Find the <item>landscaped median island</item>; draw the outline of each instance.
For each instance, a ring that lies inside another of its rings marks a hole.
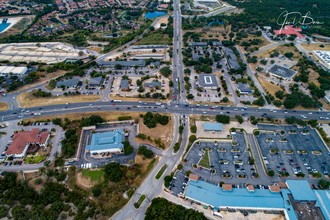
[[[210,162],[209,153],[209,149],[207,148],[202,149],[204,150],[204,154],[201,158],[198,164],[198,165],[207,169],[211,168],[210,167]]]
[[[134,203],[135,208],[138,209],[141,205],[145,199],[147,197],[145,195],[141,195],[138,201]]]
[[[8,104],[4,102],[0,102],[0,111],[5,111],[9,109],[9,105]]]
[[[164,164],[161,169],[160,169],[155,177],[156,179],[160,179],[160,178],[163,174],[167,167],[167,164]]]

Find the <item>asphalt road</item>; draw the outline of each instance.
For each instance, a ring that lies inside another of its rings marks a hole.
[[[330,114],[328,111],[286,110],[275,110],[266,108],[244,107],[223,106],[207,105],[176,104],[174,103],[169,104],[163,103],[163,107],[155,102],[131,102],[127,101],[117,102],[112,102],[92,102],[65,104],[54,105],[37,107],[25,108],[25,110],[29,110],[29,112],[22,112],[21,109],[9,110],[4,112],[0,112],[0,122],[9,121],[27,118],[38,117],[30,114],[41,114],[41,116],[54,115],[73,113],[109,111],[117,111],[121,112],[125,111],[132,112],[146,112],[150,111],[153,112],[166,113],[189,114],[198,114],[213,115],[222,114],[231,116],[240,115],[244,117],[254,116],[268,118],[285,118],[293,116],[298,118],[306,117],[305,120],[316,119],[320,120],[320,116],[325,120],[329,120]]]
[[[127,204],[111,218],[115,220],[138,219],[144,219],[144,215],[147,208],[150,204],[152,199],[156,197],[161,193],[164,179],[163,181],[164,176],[169,175],[172,170],[180,159],[180,158],[184,151],[184,147],[186,144],[188,129],[185,129],[183,134],[184,138],[180,149],[178,153],[173,153],[173,149],[174,143],[176,143],[179,137],[178,132],[178,127],[176,125],[173,133],[174,137],[171,146],[165,151],[163,156],[158,163],[140,186]],[[138,200],[141,195],[146,195],[146,198],[138,210],[134,207],[134,203]],[[162,168],[165,163],[167,167],[160,179],[157,180],[155,177],[160,169]],[[174,124],[178,125],[179,121],[179,116],[175,114],[174,120],[175,120]]]

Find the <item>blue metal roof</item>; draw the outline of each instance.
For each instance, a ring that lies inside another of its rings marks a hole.
[[[273,193],[268,190],[255,189],[255,192],[250,192],[246,189],[239,189],[235,188],[231,191],[224,191],[218,186],[213,185],[203,181],[199,181],[195,182],[191,180],[186,191],[186,197],[202,203],[210,205],[213,207],[231,207],[254,208],[267,208],[280,209],[284,208],[284,202],[283,198],[280,193]]]
[[[304,180],[287,180],[286,182],[288,186],[289,190],[290,190],[294,200],[311,201],[315,201],[316,199],[315,193],[314,193],[309,184],[308,181]]]
[[[316,190],[314,191],[316,196],[317,200],[316,206],[320,207],[321,210],[325,218],[326,219],[330,219],[330,190]]]
[[[92,137],[90,145],[87,145],[87,150],[94,151],[105,150],[110,149],[114,149],[118,148],[119,149],[123,149],[123,143],[124,133],[123,129],[118,129],[120,130],[115,131],[100,133],[98,133],[92,134]]]
[[[220,123],[215,123],[205,122],[203,125],[205,131],[223,131],[223,125]]]

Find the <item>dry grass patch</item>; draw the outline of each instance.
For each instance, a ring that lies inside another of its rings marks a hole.
[[[31,92],[26,92],[28,93],[22,93],[15,98],[21,107],[30,107],[43,106],[61,104],[69,103],[86,102],[91,102],[99,100],[102,97],[99,95],[82,95],[68,96],[52,97],[46,98],[34,97]]]
[[[168,124],[167,125],[163,125],[157,124],[158,125],[154,128],[149,128],[143,124],[143,120],[142,117],[139,121],[139,133],[146,134],[144,135],[149,136],[153,139],[157,139],[160,138],[160,140],[164,143],[166,148],[169,147],[172,142],[173,136],[173,119],[170,115],[170,119]],[[144,140],[143,143],[146,143]]]
[[[308,69],[309,73],[309,81],[314,83],[317,87],[320,87],[320,84],[318,80],[316,79],[319,77],[319,73],[310,68]]]
[[[264,77],[260,76],[258,76],[258,80],[263,88],[264,88],[266,92],[267,91],[272,95],[275,97],[275,93],[279,90],[283,90],[282,89],[281,87],[276,85],[272,83],[267,81]]]
[[[130,97],[119,96],[111,94],[110,93],[109,98],[112,99],[126,101],[132,101],[136,102],[140,101],[145,102],[154,102],[159,100],[160,99],[146,98]],[[168,100],[169,99],[165,99],[160,101],[161,103],[162,101],[165,105]]]
[[[272,47],[272,48],[261,53],[256,55],[257,57],[262,59],[267,57],[271,59],[270,56],[271,53],[276,50],[277,51],[281,54],[279,55],[283,55],[288,52],[292,52],[294,54],[292,58],[293,59],[298,59],[302,58],[302,56],[299,52],[296,47],[281,45],[280,45],[276,47]]]
[[[148,159],[140,155],[136,155],[135,162],[140,166],[141,170],[141,175],[140,175],[133,181],[135,182],[138,187],[144,179],[152,169],[158,163],[159,159],[158,157],[152,159]]]
[[[330,44],[324,44],[320,43],[322,44],[301,44],[301,46],[307,50],[311,51],[316,50],[320,50],[329,51],[330,49]],[[324,45],[324,47],[320,47],[320,45]]]
[[[140,113],[138,112],[112,112],[106,111],[108,112],[101,111],[103,112],[98,112],[82,113],[76,114],[78,113],[65,114],[50,116],[46,116],[34,117],[29,119],[25,119],[22,121],[31,121],[29,122],[43,121],[52,120],[56,118],[61,118],[63,121],[65,118],[69,118],[71,120],[80,120],[81,118],[85,118],[89,117],[93,115],[97,115],[105,119],[105,121],[117,121],[119,116],[131,116],[133,120],[135,120],[139,118]]]
[[[8,104],[4,102],[0,102],[0,111],[5,111],[9,109],[9,105]]]

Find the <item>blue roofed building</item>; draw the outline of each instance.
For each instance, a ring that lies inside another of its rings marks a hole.
[[[223,131],[223,127],[222,123],[215,123],[209,122],[205,122],[203,125],[204,132],[205,131],[214,131],[218,132]]]
[[[289,190],[290,190],[294,200],[305,201],[315,201],[316,199],[315,193],[314,192],[311,188],[307,180],[287,180],[286,183],[287,185]]]
[[[122,129],[117,129],[119,130],[108,132],[96,133],[92,134],[92,138],[91,139],[90,144],[87,145],[86,150],[88,150],[92,156],[95,156],[99,155],[103,153],[121,153],[123,150],[124,144],[123,146],[124,136],[124,130]]]
[[[286,219],[292,220],[309,219],[323,219],[330,220],[330,190],[312,190],[307,180],[288,180],[283,188],[278,185],[273,185],[268,188],[270,189],[255,189],[251,190],[247,185],[247,189],[241,188],[232,188],[232,184],[223,184],[222,187],[198,180],[198,176],[196,181],[191,181],[190,180],[185,192],[185,198],[196,203],[211,207],[215,210],[221,210],[235,209],[242,210],[274,210],[283,211]]]
[[[252,192],[244,188],[244,189],[233,188],[232,190],[225,190],[215,185],[202,181],[190,181],[186,191],[185,197],[191,200],[202,203],[205,205],[210,206],[216,209],[221,208],[235,208],[258,209],[270,209],[277,210],[283,208],[283,198],[279,192],[274,193],[268,190],[256,189]]]

